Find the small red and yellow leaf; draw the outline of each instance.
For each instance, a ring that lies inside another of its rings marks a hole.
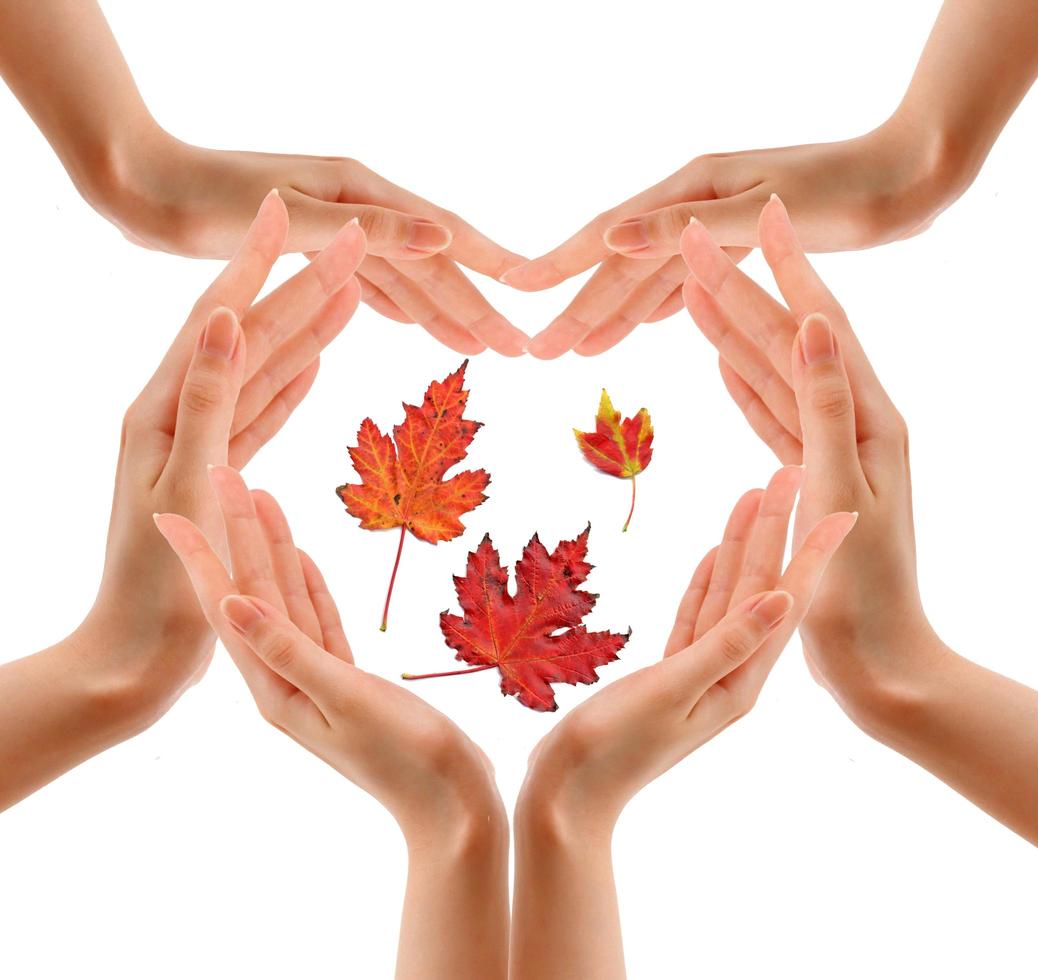
[[[632,499],[631,510],[623,529],[627,530],[634,509],[635,491],[634,480],[636,475],[647,469],[652,457],[653,428],[648,411],[643,407],[633,418],[621,419],[621,414],[615,410],[607,391],[603,388],[597,415],[595,431],[589,432],[574,429],[576,440],[586,460],[598,469],[612,476],[632,480]]]

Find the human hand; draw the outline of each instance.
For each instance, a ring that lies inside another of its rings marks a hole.
[[[92,203],[138,245],[192,257],[225,257],[233,253],[262,197],[272,188],[278,189],[292,218],[284,250],[310,253],[323,248],[350,219],[357,218],[367,238],[367,253],[358,275],[364,301],[387,317],[405,323],[417,322],[448,347],[465,354],[477,354],[489,347],[510,357],[521,354],[529,338],[493,308],[459,268],[459,264],[494,278],[526,260],[489,239],[459,217],[391,183],[356,161],[342,158],[213,150],[184,144],[154,126],[141,137],[121,179],[107,183]]]
[[[910,127],[896,118],[864,137],[841,142],[701,156],[656,185],[598,216],[569,240],[543,256],[509,271],[502,278],[508,285],[525,290],[547,289],[598,264],[599,268],[565,311],[531,341],[528,350],[537,357],[554,358],[571,349],[582,355],[595,355],[617,344],[640,323],[661,319],[678,311],[685,270],[678,254],[682,231],[694,215],[736,261],[758,244],[757,217],[771,193],[779,193],[789,206],[804,245],[810,251],[837,251],[870,247],[921,232],[961,189],[939,167],[933,153],[915,145]]]
[[[517,824],[546,826],[547,833],[607,839],[623,807],[638,791],[751,709],[776,659],[806,613],[833,554],[855,523],[854,514],[834,513],[823,517],[805,537],[783,573],[782,561],[789,519],[803,472],[798,466],[781,468],[764,491],[752,490],[741,498],[730,516],[721,544],[707,554],[696,571],[682,601],[662,661],[612,683],[570,713],[535,747],[516,811]]]
[[[253,302],[282,250],[289,219],[280,197],[272,193],[265,199],[238,252],[197,303],[156,372],[125,415],[104,571],[98,596],[79,633],[92,669],[102,675],[98,685],[123,692],[127,710],[141,716],[141,725],[149,724],[204,672],[212,653],[212,637],[178,561],[164,549],[155,547],[152,513],[178,509],[211,533],[221,525],[206,484],[205,465],[228,463],[242,467],[282,426],[314,382],[322,349],[339,333],[358,305],[359,288],[353,275],[364,253],[364,236],[356,224],[345,226],[308,266],[253,306]]]
[[[155,516],[157,526],[184,565],[208,621],[227,648],[265,718],[381,802],[396,819],[409,842],[445,843],[457,834],[474,831],[502,809],[491,766],[484,753],[445,716],[402,687],[356,667],[333,600],[314,562],[295,546],[287,521],[273,497],[261,491],[249,491],[235,469],[215,466],[209,474],[227,538],[231,571],[227,572],[206,534],[184,516],[172,513]]]
[[[850,509],[861,514],[853,536],[835,557],[800,631],[812,673],[861,727],[872,728],[874,713],[891,709],[913,687],[913,679],[930,671],[941,649],[923,612],[917,582],[906,425],[878,380],[844,312],[808,262],[781,201],[775,197],[758,216],[761,247],[788,309],[735,267],[698,221],[682,234],[682,252],[692,272],[684,290],[685,303],[699,327],[719,351],[722,380],[754,430],[784,463],[804,462],[807,471],[798,507],[794,541],[820,516],[835,509]]]

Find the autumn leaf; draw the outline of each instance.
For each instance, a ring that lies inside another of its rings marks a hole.
[[[382,530],[400,527],[400,536],[380,628],[386,631],[388,611],[407,530],[420,539],[434,544],[455,538],[465,530],[460,518],[483,502],[490,477],[484,469],[465,471],[445,480],[446,471],[466,457],[469,446],[482,423],[462,418],[469,394],[463,387],[467,360],[442,382],[431,382],[420,407],[404,403],[405,422],[394,427],[392,439],[381,432],[369,417],[360,426],[357,446],[349,448],[350,457],[362,483],[339,486],[335,492],[364,529]]]
[[[652,458],[653,429],[648,411],[643,407],[634,417],[621,420],[621,415],[614,408],[607,392],[603,388],[594,432],[584,432],[574,429],[577,442],[584,456],[593,466],[612,476],[631,480],[632,491],[630,511],[622,530],[627,531],[634,511],[636,492],[636,475],[647,468]]]
[[[514,597],[509,591],[509,574],[488,534],[468,557],[466,575],[453,578],[463,616],[442,612],[440,623],[447,645],[457,651],[456,659],[475,665],[470,669],[423,675],[402,674],[407,681],[471,673],[496,668],[501,672],[501,693],[516,695],[521,704],[538,711],[557,710],[552,683],[591,684],[599,680],[595,668],[615,660],[631,633],[588,632],[582,620],[593,608],[598,597],[578,587],[584,583],[593,566],[585,562],[590,526],[574,540],[561,542],[550,555],[535,533],[515,567],[517,587]]]

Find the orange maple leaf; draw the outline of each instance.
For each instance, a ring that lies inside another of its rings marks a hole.
[[[483,492],[491,480],[485,469],[462,472],[445,480],[446,471],[466,457],[469,445],[482,424],[462,417],[469,393],[463,387],[467,360],[443,381],[430,383],[421,406],[404,404],[405,422],[394,427],[392,438],[382,433],[370,418],[363,419],[358,434],[358,445],[348,450],[362,484],[346,484],[335,489],[350,514],[360,520],[362,528],[380,530],[400,527],[401,532],[380,628],[386,631],[388,611],[406,532],[433,544],[455,538],[466,529],[459,518],[487,499]]]
[[[636,475],[646,469],[652,458],[653,429],[648,411],[643,407],[634,417],[621,420],[621,415],[614,408],[607,392],[603,388],[596,420],[596,428],[592,433],[573,429],[577,442],[587,461],[600,470],[610,475],[631,480],[632,490],[631,508],[622,530],[626,532],[633,515],[636,496]]]

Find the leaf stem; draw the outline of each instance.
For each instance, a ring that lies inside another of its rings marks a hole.
[[[462,675],[492,669],[497,666],[496,663],[451,671],[416,675],[408,673],[402,673],[400,678],[411,681],[416,680],[439,678]]]
[[[406,532],[406,525],[401,525],[401,530],[399,542],[395,560],[392,571],[384,608],[380,631],[385,632],[387,629],[388,611],[399,566]]]
[[[634,474],[632,474],[631,479],[632,492],[631,505],[626,521],[622,529],[623,533],[627,531],[634,512],[636,497],[636,479]]]

